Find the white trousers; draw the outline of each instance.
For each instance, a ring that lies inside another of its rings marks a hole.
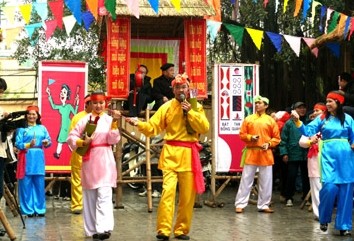
[[[105,187],[100,187],[96,189],[83,189],[83,206],[84,226],[85,236],[91,236],[97,233],[103,233],[106,231],[113,232],[114,222],[113,210],[112,195],[112,187],[109,186]]]
[[[248,204],[250,193],[254,179],[256,171],[259,170],[258,177],[258,194],[257,209],[265,209],[269,208],[269,205],[271,201],[272,193],[272,186],[273,182],[272,171],[272,166],[263,166],[245,165],[242,172],[242,175],[238,191],[235,200],[235,208],[245,208]]]
[[[319,196],[319,192],[322,187],[322,185],[320,181],[320,177],[310,177],[309,179],[310,183],[310,187],[312,204],[313,213],[318,219],[319,215],[319,209],[318,209],[320,201]]]

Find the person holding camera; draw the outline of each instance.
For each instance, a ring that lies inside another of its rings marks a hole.
[[[235,213],[243,213],[244,209],[248,203],[250,194],[256,171],[259,170],[258,181],[259,189],[257,207],[259,212],[272,213],[275,211],[269,207],[271,202],[273,181],[272,166],[274,162],[273,154],[271,149],[278,145],[280,142],[280,137],[278,125],[272,117],[266,114],[266,109],[268,108],[269,102],[268,98],[260,96],[255,96],[254,99],[256,113],[246,117],[241,126],[240,133],[241,140],[245,142],[246,146],[243,152],[241,166],[243,165],[242,175],[240,185],[235,200]]]
[[[19,201],[21,214],[31,217],[37,216],[44,217],[46,212],[45,185],[45,165],[44,148],[51,146],[51,139],[45,126],[41,124],[39,110],[38,106],[27,106],[26,122],[27,120],[26,127],[17,129],[16,136],[15,146],[20,150],[18,156],[18,163],[16,175],[18,182]]]

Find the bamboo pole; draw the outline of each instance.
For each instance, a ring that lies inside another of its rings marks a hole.
[[[148,212],[152,212],[152,191],[151,172],[151,167],[150,156],[151,158],[150,151],[150,137],[146,137],[146,141],[145,145],[146,145],[145,149],[146,153],[146,167],[147,185],[147,198],[148,208]],[[147,107],[146,112],[146,118],[145,116],[146,121],[149,121],[149,110]]]
[[[16,238],[16,236],[11,226],[3,212],[3,211],[0,207],[0,220],[3,225],[4,228],[10,239],[11,240],[15,240]]]

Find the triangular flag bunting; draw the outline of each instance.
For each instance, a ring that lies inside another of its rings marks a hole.
[[[246,28],[246,29],[258,50],[260,50],[263,36],[263,32],[265,31],[259,30],[248,28]]]
[[[22,29],[22,27],[18,27],[14,28],[10,28],[5,30],[6,31],[6,35],[5,42],[7,49],[11,49],[11,44],[15,41]]]
[[[280,53],[282,48],[282,35],[275,33],[270,32],[266,32],[267,35],[277,50],[278,53]]]
[[[42,3],[34,2],[32,3],[33,7],[33,10],[37,12],[37,13],[40,17],[42,21],[45,21],[48,17],[48,4],[46,3]]]
[[[25,25],[25,27],[24,27],[26,31],[29,38],[31,39],[33,34],[36,29],[42,27],[42,23],[35,23],[33,24]]]
[[[321,6],[322,4],[316,1],[314,1],[312,2],[311,13],[310,20],[311,26],[313,26],[316,12],[316,8],[317,6]]]
[[[290,0],[284,0],[283,11],[283,13],[285,13],[287,9],[288,1]]]
[[[331,22],[330,23],[328,26],[327,31],[327,33],[330,33],[336,28],[340,14],[336,11],[334,11]]]
[[[52,19],[54,20],[45,21],[46,29],[45,33],[46,35],[46,40],[48,41],[49,39],[53,34],[57,26],[57,23],[56,19]]]
[[[128,8],[133,15],[137,18],[139,19],[139,0],[125,0]]]
[[[298,16],[298,15],[300,11],[300,10],[303,0],[296,0],[295,8],[294,13],[293,17],[294,15],[294,17]]]
[[[211,20],[206,20],[207,26],[207,33],[209,33],[210,38],[211,42],[215,42],[214,41],[222,23],[217,21]]]
[[[316,39],[312,38],[302,38],[307,45],[311,50],[312,54],[314,54],[317,59],[318,55],[318,49],[317,47],[313,48],[312,47],[312,46]]]
[[[327,29],[328,31],[328,23],[330,19],[331,15],[334,10],[328,8],[327,11],[326,18],[325,27],[324,31],[325,29],[325,33],[328,33]]]
[[[57,21],[57,25],[61,30],[63,27],[63,19],[64,1],[62,0],[59,0],[55,1],[50,1],[48,4],[50,8],[52,13]]]
[[[89,11],[87,11],[82,14],[82,18],[84,23],[84,28],[85,26],[86,31],[89,31],[89,29],[91,25],[94,21],[94,17],[92,13]]]
[[[88,8],[96,20],[97,20],[98,16],[98,1],[96,0],[86,0],[86,1]]]
[[[172,4],[177,11],[178,12],[180,12],[181,8],[180,0],[170,0]]]
[[[351,17],[348,16],[345,23],[345,27],[343,35],[343,38],[344,40],[347,39],[349,33],[349,29],[351,20]]]
[[[223,23],[223,24],[227,29],[233,37],[237,44],[241,47],[242,45],[244,31],[244,27],[238,26],[236,25]]]
[[[159,4],[159,0],[148,0],[149,3],[156,14],[158,14]]]
[[[70,36],[70,34],[76,22],[75,17],[72,15],[67,16],[63,17],[63,21],[67,35]]]
[[[326,45],[335,56],[335,57],[339,58],[340,56],[340,47],[339,43],[327,43]]]
[[[28,24],[29,23],[32,9],[32,4],[22,4],[24,5],[20,5],[19,8],[22,16],[26,24]]]
[[[298,58],[300,54],[301,42],[301,38],[299,37],[287,35],[283,35],[285,39],[288,43],[297,56]]]
[[[81,25],[82,19],[81,4],[81,0],[65,0],[65,3],[66,5],[73,14],[78,24]]]
[[[304,0],[303,2],[303,6],[302,19],[303,21],[306,20],[308,9],[309,11],[312,0]]]
[[[114,20],[116,19],[116,15],[115,11],[116,7],[116,0],[112,0],[108,1],[105,1],[105,6],[108,11],[111,15],[112,19]]]
[[[14,24],[14,20],[15,16],[16,6],[5,6],[1,8],[1,9],[5,16],[8,21],[9,21],[10,25],[13,25]]]
[[[351,22],[350,27],[351,25],[348,38],[349,42],[351,39],[351,35],[353,34],[354,30],[354,18],[351,18]]]

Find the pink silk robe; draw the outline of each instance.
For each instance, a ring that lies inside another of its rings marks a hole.
[[[117,172],[115,160],[111,146],[97,146],[90,149],[89,160],[82,163],[82,171],[81,175],[82,181],[82,187],[85,189],[95,189],[101,187],[108,187],[106,186],[116,187],[117,181]],[[118,143],[120,139],[120,134],[118,129],[111,129],[112,121],[112,117],[104,113],[102,113],[98,122],[92,142],[93,145],[106,144],[112,145]],[[74,151],[77,147],[77,140],[81,138],[87,122],[92,114],[88,114],[78,122],[74,129],[69,134],[67,142]],[[92,119],[96,119],[93,116]]]

